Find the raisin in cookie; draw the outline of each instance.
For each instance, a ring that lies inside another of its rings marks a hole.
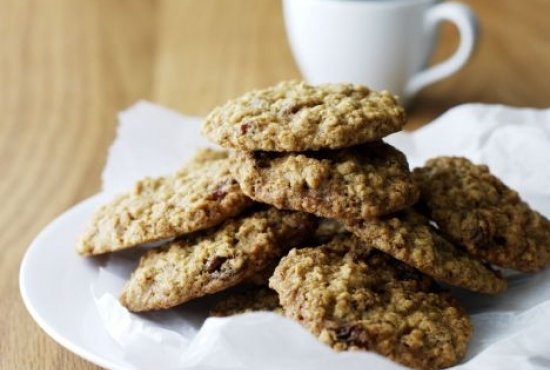
[[[426,274],[451,285],[458,286],[472,291],[489,294],[500,293],[506,289],[506,282],[500,274],[487,265],[458,248],[441,236],[429,223],[427,219],[412,209],[409,209],[396,214],[373,220],[363,220],[345,221],[345,227],[370,245],[417,269]]]
[[[463,358],[473,331],[473,327],[466,313],[448,293],[442,291],[431,278],[381,252],[369,247],[357,237],[340,235],[325,245],[313,248],[294,249],[282,259],[270,281],[270,286],[277,291],[285,315],[299,321],[323,342],[337,350],[372,350],[410,367],[421,369],[438,369],[454,365]]]
[[[250,152],[233,152],[231,171],[244,193],[255,200],[273,205],[278,208],[291,209],[312,213],[322,217],[342,219],[355,218],[371,218],[402,209],[415,202],[418,197],[418,191],[410,175],[406,159],[402,152],[381,141],[335,151],[327,151],[296,153]]]
[[[191,161],[175,174],[171,176],[155,178],[147,178],[138,182],[133,191],[120,196],[110,203],[103,206],[94,214],[89,225],[79,241],[77,249],[83,255],[95,255],[123,249],[142,244],[175,237],[180,235],[214,226],[238,214],[253,202],[243,194],[239,186],[230,174],[227,153],[207,149],[200,151]]]
[[[550,262],[550,221],[523,202],[517,193],[509,188],[501,181],[491,174],[487,166],[474,164],[465,158],[455,157],[438,157],[428,161],[425,166],[414,171],[414,177],[421,189],[422,201],[430,216],[447,237],[466,249],[469,253],[496,265],[515,269],[526,272],[538,271]]]
[[[173,242],[163,248],[151,249],[142,257],[138,266],[127,283],[120,298],[121,303],[130,310],[136,312],[167,308],[175,306],[195,298],[220,291],[243,282],[253,274],[265,268],[280,257],[285,251],[301,242],[314,230],[315,222],[312,216],[302,213],[281,211],[271,208],[267,210],[256,211],[236,219],[228,220],[218,228],[198,233]]]
[[[203,133],[210,139],[226,148],[248,151],[300,151],[342,148],[380,139],[394,132],[401,130],[405,122],[404,110],[390,93],[373,91],[363,86],[348,84],[330,84],[311,86],[299,81],[287,81],[266,89],[252,91],[213,110],[206,118],[203,124]]]

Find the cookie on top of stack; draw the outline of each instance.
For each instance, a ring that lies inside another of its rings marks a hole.
[[[203,122],[203,134],[230,152],[204,151],[172,176],[140,181],[132,193],[124,194],[96,212],[78,247],[83,255],[96,255],[164,239],[163,246],[146,251],[121,294],[121,303],[134,312],[167,308],[236,286],[210,312],[218,316],[258,310],[272,310],[299,321],[323,342],[338,350],[372,350],[410,367],[425,369],[445,368],[462,360],[474,329],[466,313],[438,281],[480,293],[495,294],[505,291],[506,281],[490,264],[515,268],[522,271],[536,271],[550,263],[550,221],[532,210],[483,166],[477,166],[462,158],[437,158],[411,174],[404,154],[381,139],[404,128],[405,112],[391,94],[349,84],[310,85],[293,81],[248,93],[213,110]]]

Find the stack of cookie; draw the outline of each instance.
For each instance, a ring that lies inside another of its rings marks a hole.
[[[195,157],[174,175],[152,179],[148,178],[139,181],[131,192],[123,194],[95,212],[87,229],[78,242],[78,253],[88,256],[98,255],[153,243],[163,246],[147,250],[121,295],[120,302],[133,312],[138,312],[169,308],[199,297],[221,291],[248,280],[257,281],[268,267],[272,269],[284,253],[306,240],[315,227],[316,221],[313,216],[304,213],[280,210],[256,204],[242,193],[239,186],[229,173],[229,161],[227,153],[207,149],[198,152]]]
[[[437,158],[411,173],[404,155],[381,139],[403,128],[406,115],[392,95],[349,84],[333,84],[314,87],[301,82],[285,82],[268,89],[250,92],[213,110],[202,125],[204,134],[230,152],[204,150],[173,176],[141,180],[134,189],[97,211],[77,247],[82,255],[95,255],[162,240],[162,247],[147,250],[121,294],[121,303],[134,312],[169,308],[199,297],[237,287],[211,311],[216,316],[256,310],[272,310],[299,321],[323,342],[338,350],[358,349],[375,351],[407,366],[423,369],[445,368],[458,362],[465,354],[473,329],[470,319],[450,293],[439,286],[435,280],[480,293],[495,294],[505,291],[506,281],[490,264],[535,272],[550,263],[550,222],[533,210],[483,166],[477,166],[462,158]]]

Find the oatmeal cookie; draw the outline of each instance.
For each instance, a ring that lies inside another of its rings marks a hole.
[[[210,312],[210,316],[224,317],[243,313],[259,311],[271,311],[276,313],[283,314],[282,308],[279,303],[279,299],[276,292],[266,287],[256,287],[258,288],[250,289],[245,291],[232,293],[217,303]]]
[[[473,331],[473,327],[466,313],[449,294],[441,290],[431,278],[381,252],[369,247],[361,240],[351,235],[340,235],[325,245],[313,248],[294,249],[282,259],[270,281],[270,286],[277,291],[285,315],[299,321],[323,342],[337,350],[372,350],[410,367],[421,369],[438,369],[454,365],[463,358]]]
[[[322,244],[330,240],[339,234],[348,233],[342,223],[333,219],[318,219],[317,226],[311,235],[303,242],[302,246],[312,246]],[[257,272],[245,280],[243,284],[260,287],[263,286],[268,286],[270,277],[272,276],[275,269],[279,262],[277,259],[268,266],[268,267]],[[297,246],[298,249],[301,246]]]
[[[526,272],[533,272],[541,269],[550,262],[550,221],[539,213],[533,210],[521,200],[517,192],[513,191],[497,178],[491,174],[487,166],[474,164],[465,158],[455,157],[438,157],[428,161],[425,166],[414,171],[414,177],[421,190],[422,201],[429,215],[448,238],[464,248],[468,253],[496,265]]]
[[[313,216],[302,213],[281,211],[271,208],[267,210],[258,210],[235,219],[227,221],[218,228],[204,231],[175,241],[163,248],[150,249],[141,259],[139,265],[124,288],[119,301],[131,311],[136,312],[154,310],[172,307],[193,299],[220,291],[240,283],[255,273],[265,268],[271,263],[281,257],[284,251],[298,244],[308,236],[316,226]]]
[[[301,151],[342,148],[380,139],[396,131],[400,131],[405,123],[405,114],[395,97],[386,91],[376,92],[362,86],[349,84],[330,84],[311,86],[299,81],[287,81],[263,90],[255,90],[214,109],[205,119],[202,129],[206,136],[223,147],[246,151]]]
[[[280,208],[297,210],[312,213],[322,217],[342,219],[355,218],[371,218],[402,209],[415,202],[419,193],[410,175],[406,158],[401,152],[382,141],[376,142],[336,151],[326,151],[295,153],[251,152],[238,152],[232,153],[231,171],[244,193],[253,199]]]
[[[486,264],[455,246],[440,235],[429,223],[427,219],[412,209],[408,209],[399,213],[378,219],[346,221],[345,226],[350,231],[370,245],[417,269],[422,272],[446,283],[476,292],[491,294],[500,293],[506,289],[506,282],[499,273]]]
[[[171,176],[155,178],[147,178],[138,182],[133,191],[120,196],[110,203],[103,206],[94,214],[89,225],[79,241],[77,248],[81,255],[96,255],[123,249],[142,244],[175,237],[180,235],[214,226],[238,214],[253,202],[243,194],[239,186],[230,174],[227,153],[207,149],[198,152],[194,158],[175,174]]]

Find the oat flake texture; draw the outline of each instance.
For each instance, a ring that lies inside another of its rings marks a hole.
[[[380,139],[390,134],[401,130],[406,121],[404,111],[394,96],[387,92],[376,92],[360,85],[344,84],[329,84],[313,86],[297,81],[287,81],[266,89],[251,91],[216,108],[206,117],[202,128],[203,134],[213,141],[226,148],[248,151],[300,151],[343,148]]]
[[[441,236],[437,230],[429,224],[427,219],[411,208],[391,215],[374,220],[357,220],[345,222],[347,229],[370,245],[417,269],[422,272],[448,284],[461,287],[468,290],[481,293],[492,294],[502,293],[506,288],[506,280],[496,271],[482,261],[470,255]]]
[[[517,192],[509,188],[500,180],[491,174],[487,166],[474,164],[464,157],[438,157],[428,161],[425,166],[414,171],[414,176],[421,189],[422,200],[430,215],[445,235],[473,255],[499,266],[510,268],[525,272],[532,272],[540,270],[550,263],[550,221],[539,213],[531,209],[528,204],[521,200]]]
[[[123,249],[142,244],[170,238],[214,226],[238,214],[253,203],[242,192],[239,186],[230,174],[227,153],[206,149],[198,152],[195,157],[174,175],[155,178],[147,178],[138,182],[132,191],[118,197],[110,203],[103,206],[94,214],[87,228],[78,243],[77,248],[82,255],[96,255]]]
[[[269,285],[278,292],[285,315],[298,320],[323,342],[337,350],[369,350],[377,352],[407,366],[419,369],[437,369],[451,366],[462,360],[473,331],[472,325],[466,313],[448,293],[442,291],[431,278],[381,252],[370,248],[357,237],[340,235],[327,244],[312,248],[294,249],[279,263]]]
[[[251,152],[236,152],[232,154],[231,171],[244,193],[255,200],[282,208],[309,212],[321,217],[343,219],[366,219],[397,211],[415,203],[419,194],[416,186],[412,180],[405,156],[399,151],[388,144],[378,141],[341,150],[295,153]]]
[[[150,250],[144,255],[124,288],[120,299],[121,303],[131,311],[137,312],[170,308],[193,299],[218,292],[241,283],[254,274],[264,269],[280,258],[285,251],[301,243],[314,230],[316,223],[313,216],[303,213],[278,210],[272,207],[266,210],[259,210],[225,222],[221,226],[192,235],[173,242],[164,247]]]

